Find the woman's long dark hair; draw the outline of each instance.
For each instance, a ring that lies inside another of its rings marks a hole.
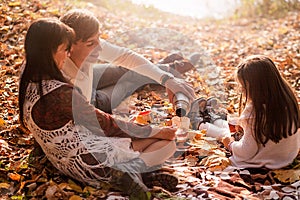
[[[246,101],[249,100],[253,101],[255,119],[254,124],[254,135],[257,142],[265,145],[270,140],[277,143],[283,138],[286,138],[291,135],[296,133],[298,128],[300,127],[300,115],[297,100],[291,88],[280,74],[273,61],[269,58],[265,56],[251,56],[238,65],[237,78],[244,88],[246,95]]]
[[[44,18],[36,21],[31,24],[27,32],[25,39],[25,52],[26,62],[23,70],[21,73],[21,77],[19,87],[19,103],[20,121],[22,125],[24,125],[23,116],[23,107],[25,99],[26,91],[28,84],[32,82],[39,84],[38,91],[41,96],[42,94],[42,90],[41,86],[42,80],[58,80],[63,82],[67,82],[63,75],[57,66],[54,60],[53,55],[56,51],[59,45],[66,43],[68,44],[68,48],[70,48],[74,37],[74,31],[69,27],[55,18]]]

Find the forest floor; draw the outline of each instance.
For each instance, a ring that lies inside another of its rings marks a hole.
[[[118,1],[90,1],[89,3],[77,1],[75,5],[70,1],[48,1],[30,0],[8,1],[4,0],[0,5],[0,32],[1,36],[0,61],[0,132],[0,199],[128,199],[119,192],[113,191],[108,186],[98,189],[83,185],[60,174],[52,166],[43,154],[33,156],[34,140],[31,133],[24,130],[19,126],[18,115],[18,83],[21,66],[24,60],[24,37],[29,24],[35,19],[42,17],[58,17],[67,10],[76,7],[86,8],[94,12],[102,23],[101,32],[101,37],[111,42],[137,51],[155,63],[171,52],[180,52],[187,58],[198,53],[200,58],[195,65],[196,69],[185,74],[185,79],[193,85],[198,96],[217,96],[221,101],[223,106],[233,115],[237,114],[239,106],[238,100],[239,96],[234,74],[236,65],[245,57],[255,54],[265,54],[273,59],[283,75],[293,88],[300,103],[300,12],[291,12],[280,18],[264,18],[211,20],[202,20],[160,12],[152,8],[139,7],[127,4],[117,5]],[[169,192],[155,187],[152,192],[159,199],[284,199],[300,199],[300,163],[298,158],[287,168],[278,170],[256,169],[239,169],[230,167],[228,160],[230,154],[218,141],[205,137],[200,137],[201,133],[196,131],[191,131],[191,136],[189,141],[190,147],[167,162],[161,171],[167,171],[179,177],[180,183],[175,191]],[[151,107],[156,101],[167,101],[164,92],[158,87],[147,87],[132,96],[130,100],[140,110]]]

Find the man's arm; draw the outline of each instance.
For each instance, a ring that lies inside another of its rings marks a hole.
[[[169,99],[172,100],[173,94],[180,92],[184,93],[188,98],[192,100],[195,98],[195,94],[193,88],[184,81],[180,79],[174,77],[174,75],[162,70],[154,64],[141,55],[133,51],[126,48],[120,47],[112,44],[104,40],[100,40],[101,49],[99,59],[106,61],[106,62],[110,62],[114,65],[121,66],[125,68],[130,69],[138,73],[148,77],[165,86],[168,90],[169,95]]]
[[[125,68],[130,69],[137,72],[138,73],[148,77],[154,80],[159,83],[161,83],[161,79],[163,75],[169,75],[170,77],[174,77],[172,74],[162,70],[154,64],[141,55],[127,48],[117,46],[110,43],[104,40],[100,40],[101,49],[99,57],[102,60],[112,63],[112,64],[117,66],[121,66]]]

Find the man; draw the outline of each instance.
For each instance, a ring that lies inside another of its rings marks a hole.
[[[80,88],[83,94],[90,102],[95,104],[98,108],[106,112],[111,113],[114,108],[123,100],[137,89],[142,86],[149,83],[157,83],[161,84],[167,88],[169,92],[169,99],[171,100],[174,94],[178,92],[184,93],[192,102],[195,96],[193,88],[181,79],[177,78],[179,73],[174,70],[169,70],[173,68],[177,69],[178,65],[174,65],[163,64],[158,67],[142,56],[126,48],[119,47],[99,38],[99,30],[100,24],[97,18],[90,12],[86,10],[72,10],[61,17],[61,21],[73,28],[76,34],[76,38],[69,56],[62,70],[65,75],[72,83]],[[97,59],[110,63],[110,65],[95,65],[91,67],[93,63],[96,63]],[[193,68],[192,64],[182,62],[181,64],[187,64],[185,71]],[[173,57],[171,56],[164,60],[163,63]],[[166,70],[173,72],[171,73],[164,70]]]
[[[148,83],[158,83],[163,85],[171,92],[168,98],[172,99],[172,95],[180,91],[186,95],[192,101],[195,96],[193,88],[189,86],[181,79],[176,78],[173,74],[162,70],[142,56],[128,49],[116,46],[106,41],[99,38],[99,30],[100,24],[97,18],[91,12],[84,10],[72,10],[61,16],[61,21],[74,29],[76,37],[71,49],[69,58],[67,58],[62,69],[63,74],[76,86],[80,88],[82,93],[88,101],[93,103],[94,99],[91,94],[94,93],[97,101],[96,106],[101,110],[111,114],[113,108],[136,89],[141,86]],[[176,151],[176,147],[173,139],[166,142],[168,143],[162,143],[162,141],[167,141],[162,138],[153,139],[151,138],[141,138],[140,142],[130,143],[134,146],[141,147],[141,149],[146,149],[153,148],[149,154],[144,154],[146,159],[135,159],[138,161],[122,164],[118,164],[118,169],[134,170],[129,174],[133,173],[132,177],[135,181],[135,176],[145,164],[144,160],[150,160],[151,162],[158,161],[157,163],[145,163],[151,165],[160,165],[158,163],[162,163]],[[145,174],[141,174],[143,181],[149,187],[153,183],[161,182],[161,186],[170,189],[175,188],[178,182],[177,178],[170,175],[158,174],[150,178]],[[122,190],[129,192],[128,188],[133,190],[127,179],[121,179],[121,183]],[[94,65],[98,59],[109,63],[112,65]],[[152,152],[158,152],[163,151],[159,157],[151,157]],[[166,69],[173,66],[163,65]],[[171,129],[172,135],[176,130]],[[144,181],[147,180],[148,184]]]

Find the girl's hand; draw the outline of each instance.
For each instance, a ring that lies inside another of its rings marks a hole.
[[[234,141],[235,141],[233,137],[223,137],[221,140],[221,141],[225,147],[226,148],[231,151],[230,144],[231,143]]]
[[[168,127],[163,127],[165,128],[155,128],[155,130],[151,130],[156,132],[157,133],[152,136],[150,137],[152,138],[161,139],[170,140],[174,140],[176,138],[176,134],[175,133],[177,129]]]

